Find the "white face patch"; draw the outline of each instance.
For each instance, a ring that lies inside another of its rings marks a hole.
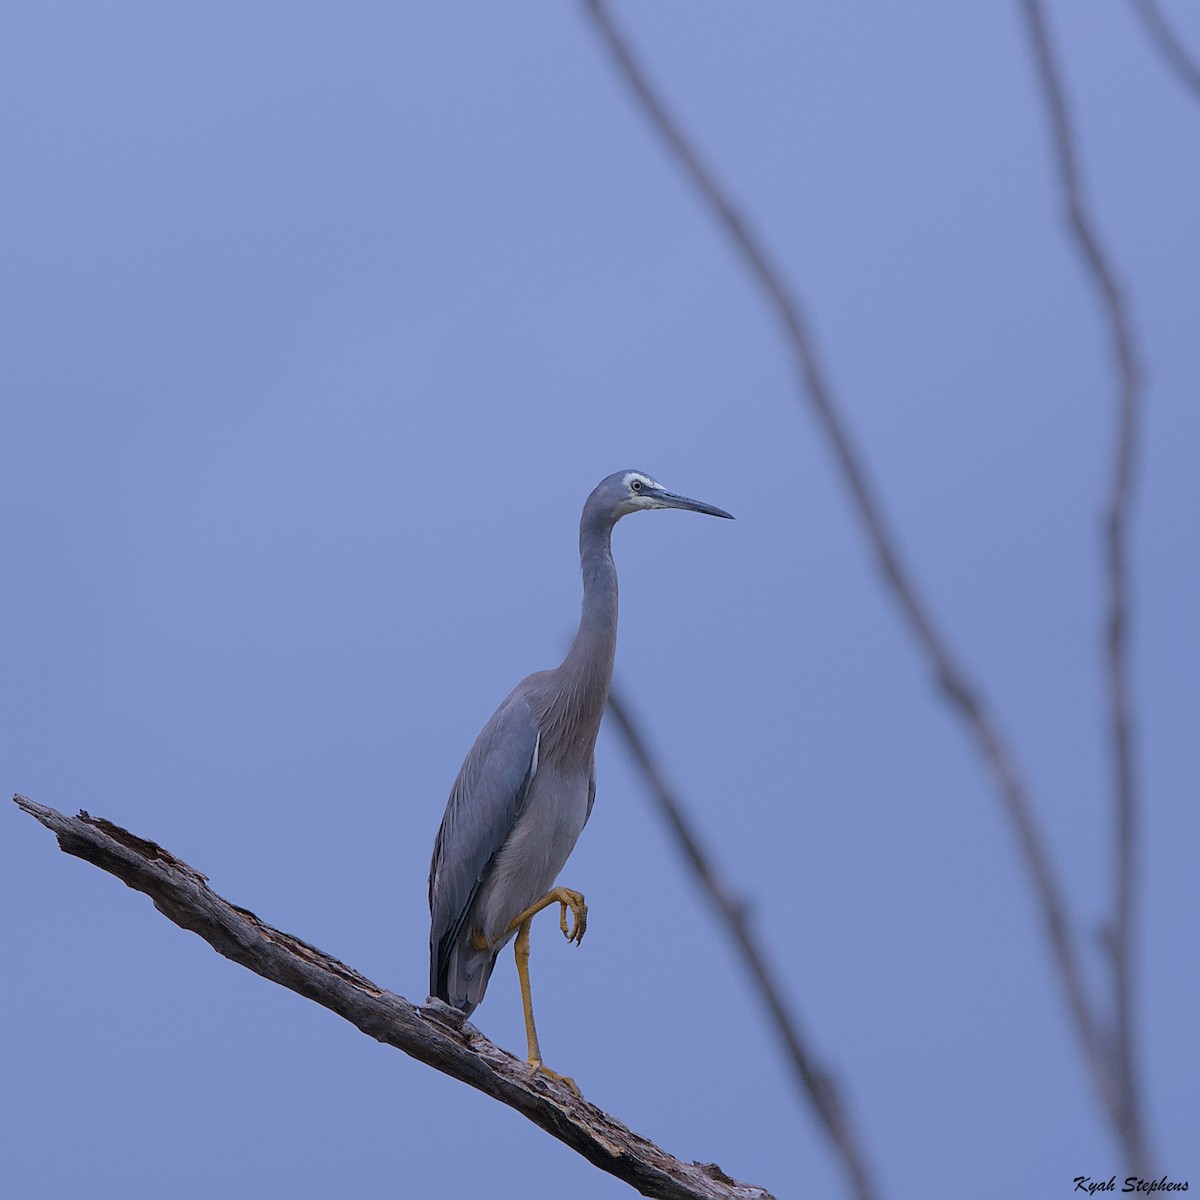
[[[623,483],[626,488],[630,488],[634,480],[640,481],[644,487],[659,490],[666,490],[661,484],[649,477],[639,472],[631,471],[625,474],[623,478]]]

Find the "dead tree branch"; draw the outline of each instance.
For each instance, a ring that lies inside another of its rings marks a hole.
[[[751,929],[745,904],[728,890],[679,801],[666,782],[642,734],[614,687],[608,697],[608,709],[638,770],[700,886],[735,945],[763,1001],[790,1060],[795,1075],[838,1154],[855,1196],[862,1200],[871,1200],[876,1194],[867,1164],[848,1116],[836,1078],[817,1061],[801,1033],[798,1018],[791,1012],[763,947]]]
[[[259,920],[254,914],[227,902],[208,887],[206,877],[162,848],[104,820],[83,813],[73,818],[18,795],[14,802],[56,834],[61,850],[102,868],[149,897],[168,920],[199,935],[223,956],[331,1010],[371,1037],[477,1089],[512,1108],[591,1162],[645,1195],[671,1200],[773,1200],[766,1191],[732,1180],[714,1164],[683,1163],[555,1081],[531,1073],[524,1063],[493,1044],[453,1009],[436,1000],[421,1008],[382,988],[316,948]]]
[[[1051,863],[1027,791],[1012,754],[994,718],[951,649],[910,574],[825,375],[799,301],[761,243],[649,83],[647,73],[612,20],[604,0],[583,0],[584,6],[640,108],[709,207],[773,309],[795,362],[800,393],[808,402],[828,440],[868,542],[890,592],[939,685],[967,731],[994,782],[1001,805],[1011,823],[1032,884],[1067,1003],[1088,1067],[1106,1112],[1115,1109],[1106,1053],[1093,1016],[1063,890]]]
[[[1138,837],[1138,801],[1133,755],[1133,723],[1128,660],[1128,523],[1141,413],[1141,382],[1128,308],[1085,202],[1077,164],[1075,138],[1041,0],[1021,0],[1051,127],[1058,173],[1070,229],[1107,317],[1117,378],[1116,435],[1113,468],[1104,525],[1107,574],[1106,654],[1108,673],[1115,802],[1115,890],[1109,935],[1115,996],[1114,1113],[1118,1132],[1132,1165],[1140,1169],[1148,1166],[1135,1047],[1135,991],[1133,983],[1133,945]]]
[[[1156,0],[1133,0],[1133,6],[1152,40],[1166,61],[1187,88],[1200,98],[1200,69],[1164,17]]]

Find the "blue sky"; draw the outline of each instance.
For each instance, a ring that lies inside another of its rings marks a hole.
[[[986,779],[885,595],[763,300],[624,93],[581,10],[570,4],[11,4],[0,18],[4,188],[0,639],[5,787],[69,812],[83,807],[157,841],[208,874],[215,890],[416,1001],[426,994],[427,859],[450,785],[473,736],[516,680],[559,659],[578,617],[576,529],[581,502],[604,474],[631,465],[737,514],[733,525],[668,512],[624,521],[613,539],[623,592],[617,676],[733,885],[746,894],[817,1049],[842,1079],[884,1196],[1066,1194],[1073,1176],[1126,1173],[1090,1095],[1013,841]],[[1112,882],[1099,523],[1110,463],[1114,387],[1103,319],[1064,228],[1038,92],[1016,5],[723,5],[666,3],[617,9],[659,83],[805,297],[826,365],[922,589],[1017,748],[1096,983]],[[111,878],[58,852],[48,834],[12,807],[0,837],[0,908],[8,971],[0,1125],[7,1184],[20,1197],[401,1194],[609,1197],[632,1194],[506,1109],[367,1039],[325,1011],[224,961]],[[1145,828],[1138,961],[1149,1114],[1160,1172],[1196,1180],[1196,961],[1198,500],[1197,318],[1200,105],[1163,66],[1127,4],[1050,6],[1097,218],[1131,302],[1147,375],[1145,438],[1133,529],[1135,679]],[[613,737],[601,731],[596,812],[561,881],[587,893],[592,915],[582,948],[565,948],[551,918],[534,931],[534,983],[544,1055],[597,1102],[671,1151],[788,1195],[842,1194],[838,1171],[781,1066],[779,1050]],[[500,1045],[524,1048],[515,973],[506,955],[475,1021]],[[1198,16],[1176,2],[1163,7],[1200,53]]]

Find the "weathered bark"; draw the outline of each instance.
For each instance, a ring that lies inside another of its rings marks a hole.
[[[208,887],[206,877],[156,844],[84,812],[73,818],[18,795],[13,801],[57,835],[61,850],[94,864],[148,895],[162,914],[181,927],[197,933],[223,956],[333,1011],[370,1036],[505,1103],[605,1171],[646,1195],[671,1200],[773,1200],[765,1190],[733,1181],[714,1164],[683,1163],[554,1080],[531,1073],[525,1063],[490,1042],[457,1011],[435,999],[422,1007],[386,990],[320,950],[261,921],[254,914],[223,899]]]

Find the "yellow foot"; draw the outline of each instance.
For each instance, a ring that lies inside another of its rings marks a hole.
[[[580,1089],[572,1078],[558,1073],[548,1067],[539,1059],[529,1059],[528,1064],[534,1074],[543,1074],[566,1085],[577,1097],[581,1096]]]
[[[587,906],[582,894],[567,888],[556,887],[531,906],[520,913],[511,921],[508,930],[510,934],[518,931],[520,927],[545,908],[555,903],[560,904],[560,929],[568,940],[579,944],[586,930],[587,922]],[[568,926],[568,909],[571,913],[574,925]]]
[[[587,927],[587,906],[582,894],[566,888],[555,888],[555,898],[560,902],[560,929],[567,940],[580,944]],[[574,927],[568,928],[568,909],[570,909]]]

